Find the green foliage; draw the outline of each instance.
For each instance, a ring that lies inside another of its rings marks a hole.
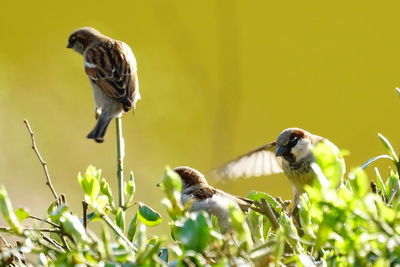
[[[78,174],[78,180],[83,192],[83,197],[90,210],[83,212],[87,216],[72,213],[68,205],[61,198],[51,204],[41,220],[41,227],[26,227],[22,225],[31,215],[24,209],[14,210],[4,186],[0,186],[0,211],[8,226],[0,228],[2,232],[18,236],[21,240],[18,244],[1,247],[0,265],[22,266],[27,263],[25,256],[30,254],[29,260],[35,259],[34,266],[237,266],[318,266],[395,266],[400,264],[400,230],[399,163],[397,154],[387,139],[379,135],[386,153],[369,160],[361,167],[365,168],[379,159],[389,158],[396,168],[390,170],[388,177],[382,178],[380,171],[375,167],[376,180],[371,187],[368,177],[362,168],[354,168],[342,179],[344,172],[344,163],[341,153],[324,144],[317,145],[313,152],[317,162],[312,167],[319,178],[307,187],[299,199],[298,209],[291,216],[287,203],[266,193],[255,191],[250,192],[247,197],[255,201],[260,201],[271,207],[277,223],[261,210],[255,208],[245,213],[234,203],[228,203],[229,216],[226,225],[219,224],[218,219],[204,212],[189,212],[192,202],[182,205],[181,200],[182,183],[177,173],[166,167],[160,186],[166,196],[162,200],[170,219],[162,218],[159,212],[135,199],[135,180],[132,172],[124,187],[124,204],[116,207],[109,183],[101,174],[101,170],[90,165],[83,174]],[[147,226],[155,227],[163,221],[169,220],[170,232],[163,237],[148,236]],[[99,234],[91,228],[94,220],[101,222]],[[171,235],[172,241],[164,240]]]
[[[154,226],[160,224],[162,221],[161,215],[150,207],[142,203],[139,203],[138,217],[140,220],[140,221],[149,226]]]

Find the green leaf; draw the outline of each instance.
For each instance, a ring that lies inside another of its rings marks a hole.
[[[102,178],[100,184],[100,189],[101,193],[107,196],[108,198],[109,205],[113,208],[114,206],[114,198],[112,192],[108,183],[105,179],[106,178]]]
[[[362,169],[364,169],[370,165],[371,164],[380,159],[388,159],[393,160],[392,157],[389,156],[385,154],[384,155],[380,155],[372,158],[368,160],[364,163],[361,166]]]
[[[387,193],[386,191],[386,187],[382,179],[378,168],[376,167],[374,168],[376,175],[377,187],[379,191],[380,191],[382,195],[386,197]]]
[[[345,164],[342,156],[339,150],[335,146],[331,144],[326,142],[321,142],[316,145],[313,149],[313,154],[315,158],[317,164],[322,171],[324,175],[320,175],[318,171],[313,167],[316,172],[322,187],[326,187],[326,181],[325,176],[327,179],[329,188],[337,188],[341,182],[343,175],[345,171]]]
[[[393,193],[397,191],[399,187],[399,179],[398,175],[393,172],[393,170],[391,170],[389,174],[389,176],[386,182],[386,193],[387,191],[386,199],[390,200],[389,199]]]
[[[123,233],[125,230],[125,213],[121,207],[119,207],[116,214],[115,218],[116,224],[120,229]]]
[[[387,152],[392,159],[395,163],[399,162],[399,161],[398,157],[391,144],[383,135],[379,133],[378,136],[381,141],[383,144]]]
[[[286,237],[288,242],[297,253],[299,253],[303,252],[303,250],[301,246],[299,241],[300,239],[296,228],[293,223],[293,221],[285,214],[287,213],[282,213],[280,219],[281,225],[284,230],[285,234]]]
[[[65,212],[60,218],[60,222],[62,223],[62,227],[66,233],[70,234],[73,237],[76,242],[81,243],[88,241],[88,237],[84,228],[78,217],[68,212]]]
[[[140,202],[139,203],[138,218],[145,224],[149,226],[154,226],[160,224],[162,221],[161,215],[150,207]]]
[[[203,252],[208,245],[211,239],[210,231],[211,227],[210,221],[208,215],[205,213],[191,213],[189,218],[185,218],[175,222],[174,226],[175,238],[181,242],[183,246],[186,250],[193,250],[199,252]]]
[[[180,197],[180,193],[182,189],[182,182],[180,176],[169,167],[167,166],[165,169],[164,176],[162,180],[159,184],[159,185],[164,191],[167,195],[168,198],[171,199],[178,196],[175,194],[179,192],[178,197]]]
[[[353,191],[353,193],[362,198],[368,193],[370,184],[365,172],[360,168],[359,168],[352,170],[352,171],[349,175],[350,184],[351,184]]]
[[[97,221],[101,219],[101,216],[99,214],[95,212],[90,212],[92,213],[87,214],[87,220],[88,222],[93,221]]]
[[[83,176],[79,173],[78,176],[78,180],[85,194],[89,196],[92,200],[96,198],[98,195],[100,191],[100,185],[99,181],[100,179],[101,173],[100,169],[99,172],[95,167],[91,166],[89,166],[85,172]]]
[[[68,211],[68,207],[65,205],[58,206],[53,204],[49,207],[48,212],[48,217],[49,217],[51,221],[58,223],[60,218],[64,213]]]
[[[11,202],[9,198],[6,190],[4,186],[0,184],[0,210],[11,229],[17,233],[20,234],[22,233],[22,227],[19,222],[13,210],[13,208]]]
[[[125,189],[126,201],[125,206],[130,206],[133,200],[136,189],[135,184],[134,176],[133,172],[130,172],[130,176],[128,181],[126,184]]]
[[[19,221],[19,222],[23,222],[25,219],[29,218],[30,215],[27,210],[26,210],[22,208],[17,208],[15,211],[15,213]]]
[[[235,230],[240,241],[245,242],[249,245],[253,244],[252,243],[252,240],[250,230],[245,220],[245,217],[242,211],[239,206],[235,203],[228,203],[229,207],[230,221],[233,229]]]
[[[135,214],[132,218],[128,226],[128,231],[127,236],[130,241],[134,241],[133,240],[135,236],[136,231],[138,222],[138,217],[136,212]]]
[[[252,190],[246,197],[248,198],[255,201],[260,201],[261,199],[265,199],[271,207],[272,208],[278,211],[278,212],[282,210],[282,206],[281,205],[275,198],[268,194],[263,192],[256,191]]]

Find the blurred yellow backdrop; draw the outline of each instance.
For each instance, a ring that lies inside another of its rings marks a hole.
[[[29,137],[22,121],[28,119],[36,134],[38,146],[48,163],[56,191],[65,193],[75,213],[80,211],[82,192],[76,180],[77,173],[92,164],[102,169],[105,176],[116,185],[115,127],[111,125],[104,144],[97,144],[85,137],[95,124],[91,89],[84,73],[82,57],[65,47],[71,31],[83,26],[95,27],[105,34],[128,43],[137,57],[142,98],[135,115],[127,114],[123,121],[126,146],[126,169],[135,171],[137,186],[136,199],[161,210],[161,192],[155,185],[160,179],[165,165],[186,165],[205,171],[249,150],[274,139],[284,128],[297,126],[328,138],[340,147],[352,151],[346,159],[348,168],[358,165],[369,158],[384,152],[376,134],[381,131],[399,149],[399,99],[395,97],[394,88],[399,85],[400,39],[399,1],[265,1],[212,0],[204,1],[24,1],[3,1],[0,22],[0,183],[5,184],[15,205],[29,208],[36,216],[44,216],[44,205],[53,199],[45,184],[41,167],[31,149]],[[229,192],[245,196],[252,188],[291,199],[290,185],[282,174],[269,177],[243,180],[216,185]]]

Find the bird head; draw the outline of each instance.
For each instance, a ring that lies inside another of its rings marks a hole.
[[[179,174],[182,180],[182,185],[184,190],[185,189],[195,185],[204,185],[208,186],[208,184],[203,174],[196,170],[192,168],[184,166],[180,166],[182,167],[178,167],[174,168],[174,171]]]
[[[282,157],[290,163],[294,163],[309,155],[311,151],[311,140],[310,138],[311,134],[304,130],[297,128],[290,128],[284,130],[277,139],[276,144],[276,148],[275,155],[278,157]]]
[[[89,27],[84,27],[78,29],[71,34],[68,40],[67,48],[71,48],[75,51],[80,54],[83,54],[84,50],[97,38],[102,35],[100,32],[93,28]]]

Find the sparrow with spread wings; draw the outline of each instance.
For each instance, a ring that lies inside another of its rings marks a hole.
[[[316,144],[323,142],[327,144],[342,163],[342,172],[344,175],[345,169],[344,161],[338,148],[331,142],[327,139],[310,133],[304,130],[297,128],[287,128],[278,137],[276,141],[268,143],[233,160],[214,170],[211,175],[220,179],[228,179],[245,178],[261,176],[284,172],[293,186],[294,198],[293,208],[297,206],[299,196],[304,190],[305,184],[311,184],[316,177],[316,175],[310,164],[315,161],[314,157],[312,153],[312,149]]]
[[[121,41],[115,40],[102,34],[94,28],[87,27],[83,27],[72,33],[69,38],[67,48],[71,48],[84,57],[84,68],[93,89],[94,100],[95,104],[95,116],[97,120],[97,124],[87,137],[94,140],[99,143],[103,142],[105,134],[109,124],[113,118],[119,117],[131,109],[135,110],[136,103],[140,98],[139,87],[137,73],[137,66],[135,57],[132,51],[128,45]]]

